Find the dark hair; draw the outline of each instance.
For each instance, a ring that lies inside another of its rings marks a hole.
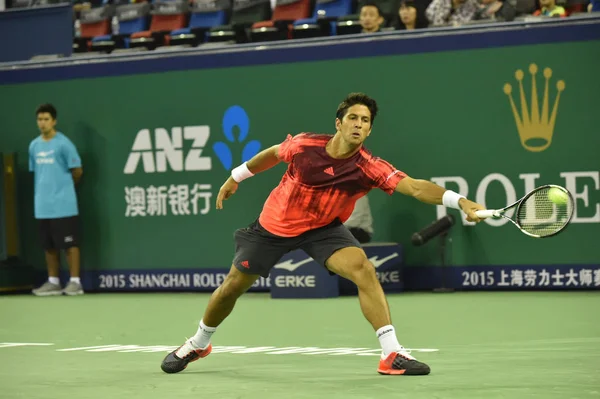
[[[52,104],[47,103],[39,106],[36,111],[36,116],[41,113],[48,113],[53,117],[51,118],[56,119],[57,115],[57,112],[55,108]]]
[[[420,29],[427,28],[429,24],[425,13],[425,9],[419,4],[418,4],[413,0],[401,0],[398,10],[395,17],[395,21],[393,25],[397,30],[405,30],[406,28],[399,15],[399,10],[403,5],[407,7],[412,7],[416,9],[415,24],[415,29]]]
[[[378,107],[376,101],[367,95],[363,93],[350,93],[339,105],[337,109],[336,116],[341,121],[347,112],[350,107],[359,104],[364,105],[370,110],[371,116],[371,127],[373,124],[378,111]]]
[[[362,8],[367,6],[376,8],[379,16],[383,16],[382,12],[380,8],[376,3],[371,1],[368,1],[361,4],[359,12]]]

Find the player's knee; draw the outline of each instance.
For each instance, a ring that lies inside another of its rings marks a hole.
[[[350,280],[354,282],[358,286],[363,285],[367,285],[377,281],[377,279],[374,266],[372,264],[369,260],[365,258],[354,263],[350,268]]]
[[[247,289],[247,284],[239,278],[235,276],[230,274],[226,278],[220,288],[220,295],[222,299],[229,300],[235,300],[241,296]]]
[[[226,279],[223,283],[220,288],[220,297],[224,300],[234,300],[243,294],[240,285],[231,280]]]
[[[56,249],[46,249],[45,252],[47,257],[55,258],[59,256],[59,251]]]

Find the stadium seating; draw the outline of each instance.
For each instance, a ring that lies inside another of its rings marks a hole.
[[[160,46],[169,44],[170,37],[169,33],[174,30],[184,28],[187,24],[187,14],[189,10],[188,2],[185,0],[179,0],[175,1],[158,1],[153,4],[153,8],[151,12],[152,16],[149,30],[135,32],[131,34],[130,48],[140,47],[144,47],[148,49],[153,49]]]
[[[335,27],[337,19],[353,13],[353,5],[352,0],[317,0],[314,12],[311,18],[305,18],[296,20],[293,25],[292,38],[303,38],[323,36],[328,36],[335,32]]]
[[[271,19],[272,14],[271,5],[269,0],[234,0],[232,15],[229,24],[220,26],[214,27],[209,30],[207,40],[210,42],[236,42],[241,43],[249,41],[249,29],[254,23]]]
[[[73,52],[87,52],[90,41],[93,37],[109,35],[111,32],[111,20],[115,13],[115,7],[110,5],[106,5],[104,6],[81,11],[80,20],[80,37],[75,37],[73,45]]]
[[[272,20],[253,23],[250,34],[252,41],[283,40],[291,37],[292,24],[295,20],[304,19],[310,15],[311,11],[311,0],[277,0],[276,6],[273,12]]]
[[[174,30],[170,33],[170,45],[191,45],[195,46],[205,41],[206,34],[210,28],[227,24],[231,13],[231,0],[218,0],[214,1],[197,1],[193,3],[189,23],[186,28]]]
[[[148,21],[151,5],[148,3],[135,3],[131,4],[121,5],[116,7],[116,17],[118,21],[118,31],[113,31],[112,35],[97,36],[92,39],[91,48],[94,51],[105,51],[109,52],[117,48],[129,47],[130,35],[134,33],[147,30],[149,25]]]

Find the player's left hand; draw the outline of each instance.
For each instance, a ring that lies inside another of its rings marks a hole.
[[[479,204],[464,198],[459,199],[459,205],[463,211],[467,216],[467,221],[479,223],[482,220],[474,213],[478,210],[485,210],[486,208]]]

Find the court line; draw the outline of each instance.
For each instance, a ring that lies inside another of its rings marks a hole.
[[[27,346],[51,346],[55,344],[51,343],[22,343],[4,342],[0,342],[0,348],[14,347]]]
[[[340,356],[348,355],[365,356],[380,356],[381,349],[342,347],[329,348],[315,347],[286,347],[264,346],[255,347],[239,346],[214,346],[212,352],[216,354],[220,353],[239,354],[293,355],[317,355]],[[103,352],[133,353],[136,352],[146,353],[163,352],[169,352],[178,348],[178,346],[160,345],[145,346],[132,344],[109,344],[105,345],[64,348],[56,349],[57,352],[70,352],[81,351],[98,353]],[[27,346],[45,346],[56,345],[52,343],[0,343],[0,348],[6,347]],[[406,350],[413,352],[436,352],[440,349],[428,348],[414,348]]]

